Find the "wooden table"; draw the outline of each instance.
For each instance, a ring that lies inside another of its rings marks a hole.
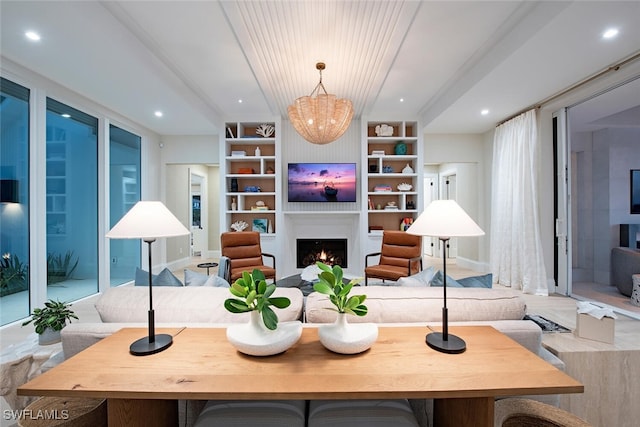
[[[279,356],[253,357],[240,354],[227,342],[224,328],[165,330],[157,332],[174,334],[174,344],[164,352],[138,358],[129,354],[129,344],[145,334],[143,329],[124,329],[103,340],[19,388],[17,393],[25,395],[108,398],[109,426],[177,425],[177,399],[197,400],[234,399],[242,400],[277,399],[366,399],[433,398],[435,422],[439,426],[493,426],[493,409],[495,396],[584,392],[582,385],[493,328],[485,326],[450,327],[450,331],[467,341],[467,352],[456,355],[439,353],[429,348],[424,341],[427,329],[423,327],[381,327],[377,341],[371,349],[359,355],[340,355],[329,352],[319,343],[316,328],[306,327],[298,344]]]

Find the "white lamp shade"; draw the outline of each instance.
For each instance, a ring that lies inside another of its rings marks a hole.
[[[162,202],[156,201],[139,201],[120,220],[106,235],[107,238],[118,239],[153,239],[163,237],[170,237],[186,235],[191,233],[171,212]]]
[[[431,236],[444,238],[470,236],[480,236],[486,234],[454,200],[434,200],[427,207],[407,230],[407,233],[423,236]]]

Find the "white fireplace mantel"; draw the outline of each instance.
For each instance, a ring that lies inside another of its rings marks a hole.
[[[284,262],[280,263],[278,275],[282,277],[300,273],[303,269],[298,269],[295,264],[296,254],[296,239],[301,238],[347,238],[347,252],[348,266],[345,270],[346,273],[361,274],[363,270],[361,256],[360,215],[360,211],[324,211],[320,212],[308,211],[283,212],[284,226],[280,228],[279,233],[284,233],[283,241],[283,247],[278,251],[283,260],[290,260],[290,262]]]

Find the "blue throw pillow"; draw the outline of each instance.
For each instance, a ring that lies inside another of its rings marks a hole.
[[[492,274],[491,273],[484,275],[480,276],[476,276],[459,279],[456,281],[464,287],[490,288],[492,288]]]
[[[431,281],[431,286],[438,287],[443,287],[443,273],[439,269],[434,275]],[[447,287],[455,288],[454,287],[460,288],[464,287],[460,283],[451,277],[447,275],[446,278],[446,283]]]
[[[152,285],[157,286],[183,286],[182,282],[166,268],[157,275],[152,275]],[[136,268],[134,286],[148,286],[148,272],[143,270],[139,268]]]

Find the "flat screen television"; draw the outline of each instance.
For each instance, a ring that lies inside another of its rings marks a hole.
[[[288,202],[356,202],[356,163],[289,163],[287,180],[288,186]]]

